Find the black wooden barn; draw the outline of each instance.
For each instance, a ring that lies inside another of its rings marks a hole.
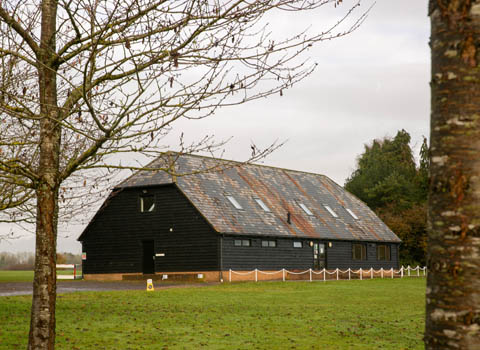
[[[400,239],[362,202],[326,176],[259,165],[245,164],[199,156],[185,155],[170,152],[151,163],[151,168],[163,168],[171,171],[139,171],[116,187],[78,239],[82,244],[83,258],[83,271],[85,278],[121,279],[131,275],[153,274],[170,275],[202,274],[207,280],[219,280],[229,269],[244,271],[255,269],[270,271],[285,268],[289,270],[351,268],[398,268]],[[176,176],[170,173],[191,175]]]

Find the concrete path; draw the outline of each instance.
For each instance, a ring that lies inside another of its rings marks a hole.
[[[86,281],[57,281],[57,294],[84,291],[104,291],[127,290],[146,290],[146,284],[144,281],[132,282],[128,281],[110,282]],[[0,296],[31,295],[33,290],[32,282],[11,282],[3,283],[0,283]],[[154,283],[154,288],[157,289],[191,287],[197,287],[210,285],[218,283],[181,284],[170,284],[161,282],[163,283]]]

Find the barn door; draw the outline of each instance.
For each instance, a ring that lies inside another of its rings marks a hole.
[[[143,259],[142,270],[143,274],[154,274],[155,272],[155,263],[154,242],[153,240],[150,240],[146,241],[142,241],[143,254],[142,261]]]
[[[314,243],[313,246],[313,255],[314,259],[313,268],[315,270],[320,270],[326,267],[325,261],[326,259],[325,248],[325,244],[323,243]]]

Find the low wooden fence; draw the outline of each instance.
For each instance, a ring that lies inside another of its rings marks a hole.
[[[317,271],[310,269],[303,271],[292,271],[284,269],[276,271],[262,271],[257,269],[249,271],[236,271],[229,269],[228,282],[243,281],[252,281],[277,280],[288,281],[292,280],[317,281],[342,280],[384,278],[423,277],[427,275],[427,268],[418,266],[414,268],[409,266],[405,267],[402,266],[400,269],[382,269],[376,270],[372,268],[366,269],[361,268],[356,270],[352,269],[343,270],[339,269],[331,270],[322,269]]]
[[[81,264],[58,264],[56,265],[57,273],[57,279],[72,279],[74,280],[79,279],[83,279],[83,275],[81,269]],[[60,274],[59,271],[63,271]]]

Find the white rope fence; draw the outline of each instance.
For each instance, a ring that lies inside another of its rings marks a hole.
[[[229,271],[229,282],[232,282],[232,275],[245,276],[253,274],[255,282],[258,282],[259,276],[264,275],[281,275],[284,282],[288,279],[287,275],[298,276],[297,278],[289,278],[292,280],[307,280],[299,278],[302,275],[308,274],[308,279],[310,282],[315,281],[340,280],[362,279],[385,278],[424,277],[427,275],[427,267],[422,267],[418,266],[414,268],[409,266],[403,267],[397,270],[393,268],[389,269],[382,269],[376,270],[372,268],[368,269],[364,269],[360,268],[356,270],[349,268],[346,270],[334,269],[336,270],[328,270],[324,269],[317,271],[310,269],[300,272],[283,269],[276,271],[263,271],[256,269],[249,271],[235,271],[231,269]],[[315,275],[321,275],[321,278],[314,278]],[[260,278],[263,280],[268,280],[268,278]],[[247,279],[241,278],[240,280],[244,281]]]

